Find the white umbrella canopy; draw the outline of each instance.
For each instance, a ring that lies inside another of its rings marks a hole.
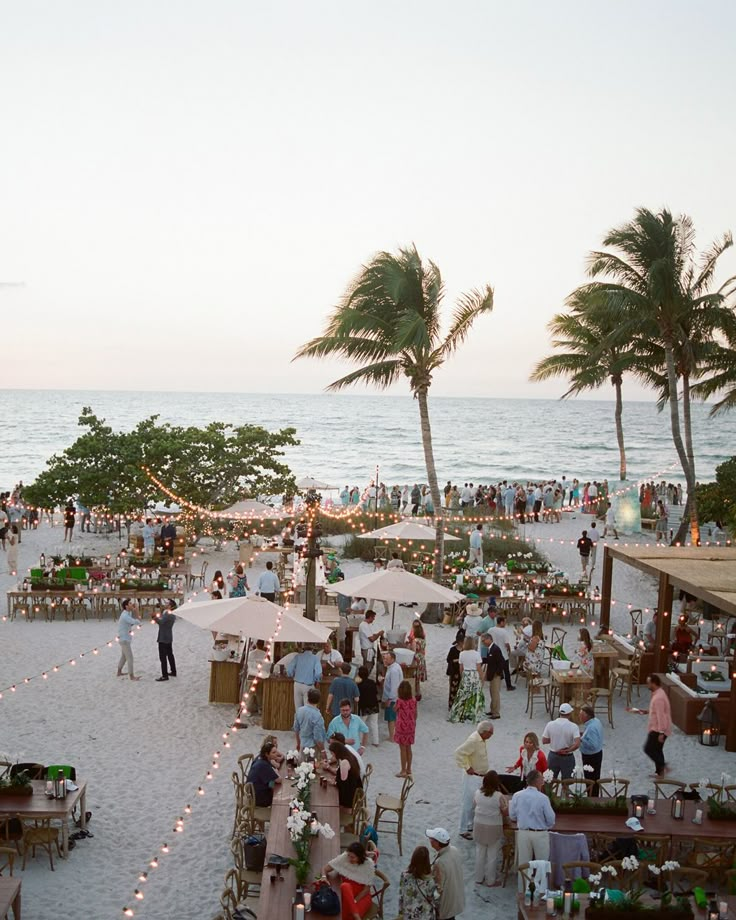
[[[297,488],[301,490],[307,490],[311,489],[318,490],[334,490],[336,487],[329,485],[322,481],[311,477],[304,477],[296,481]]]
[[[249,638],[267,640],[274,636],[279,641],[311,643],[322,643],[330,637],[331,630],[302,616],[297,612],[279,606],[259,596],[249,596],[187,604],[177,609],[177,615],[199,627],[233,635],[240,634]],[[274,635],[280,624],[278,635]]]
[[[237,502],[222,511],[216,513],[221,516],[228,515],[254,517],[261,517],[274,519],[281,518],[290,515],[282,510],[276,509],[271,506],[256,500],[246,499]]]
[[[157,516],[175,516],[183,513],[181,508],[177,503],[173,502],[169,505],[159,503],[146,509],[146,513]]]
[[[331,589],[342,595],[357,597],[368,597],[374,599],[397,602],[438,603],[455,603],[464,598],[462,594],[401,569],[383,570],[354,577],[331,585]]]
[[[434,528],[412,521],[403,521],[366,533],[359,534],[357,538],[368,539],[389,539],[393,540],[432,541],[436,540],[436,532]],[[463,538],[445,532],[444,541],[459,541]]]

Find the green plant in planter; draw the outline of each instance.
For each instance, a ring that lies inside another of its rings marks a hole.
[[[12,776],[4,775],[0,778],[0,794],[7,795],[32,795],[33,789],[30,777],[27,771],[20,771]]]

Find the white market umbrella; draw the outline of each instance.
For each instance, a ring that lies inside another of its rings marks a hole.
[[[366,539],[387,539],[391,540],[432,541],[436,540],[436,532],[434,528],[412,521],[403,521],[366,533],[359,534],[357,538]],[[444,541],[458,541],[463,538],[444,532]]]
[[[367,597],[395,603],[455,603],[465,598],[462,594],[421,577],[400,569],[380,570],[332,584],[331,589],[342,595],[354,597]]]
[[[307,490],[311,489],[318,490],[334,490],[336,487],[329,485],[322,481],[309,477],[304,477],[296,481],[297,488],[301,490]]]
[[[178,515],[182,513],[181,507],[177,503],[172,503],[169,505],[159,503],[154,506],[147,509],[147,513],[157,516],[169,516],[169,517]]]
[[[330,628],[314,622],[295,611],[281,607],[259,596],[241,597],[187,604],[177,609],[177,615],[199,627],[232,635],[241,635],[250,639],[268,640],[274,637],[276,641],[297,642],[317,644],[325,642],[331,635]],[[274,635],[280,624],[278,635]]]

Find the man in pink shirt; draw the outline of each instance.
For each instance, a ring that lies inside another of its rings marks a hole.
[[[643,749],[645,754],[653,760],[655,767],[655,777],[662,777],[666,770],[663,751],[664,745],[672,730],[671,709],[668,696],[662,688],[660,677],[656,674],[651,674],[647,679],[647,684],[652,694],[650,702],[647,739]]]

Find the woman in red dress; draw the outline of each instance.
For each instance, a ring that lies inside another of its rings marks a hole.
[[[401,765],[401,769],[396,777],[403,778],[411,776],[412,768],[412,749],[415,739],[415,734],[417,714],[417,702],[412,693],[412,687],[409,681],[403,680],[398,687],[398,698],[395,705],[396,713],[396,724],[394,740],[399,746]]]
[[[376,880],[373,861],[367,857],[366,851],[362,844],[357,842],[349,845],[346,851],[328,863],[323,870],[323,875],[337,874],[340,879],[340,889],[342,908],[341,920],[363,920],[372,903],[371,888]]]

